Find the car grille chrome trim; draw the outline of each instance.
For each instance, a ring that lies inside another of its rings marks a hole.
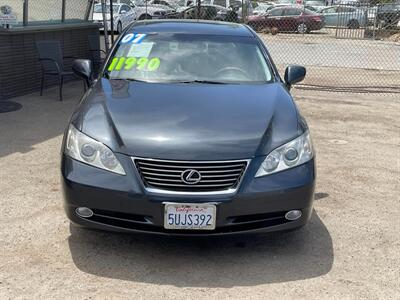
[[[184,161],[166,160],[132,157],[132,161],[141,177],[143,185],[147,191],[156,193],[173,194],[190,194],[197,195],[228,194],[235,193],[239,187],[251,160],[204,161]],[[201,175],[201,180],[196,184],[189,184],[184,182],[181,177],[182,173],[186,170],[192,170],[197,170]]]

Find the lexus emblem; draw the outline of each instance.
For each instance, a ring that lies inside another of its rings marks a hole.
[[[192,185],[199,183],[201,179],[201,175],[199,171],[192,169],[187,169],[181,173],[181,179],[184,183]]]

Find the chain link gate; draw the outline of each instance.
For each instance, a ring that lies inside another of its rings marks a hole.
[[[255,30],[270,52],[278,68],[282,72],[288,64],[300,64],[307,67],[308,73],[302,87],[336,91],[368,92],[379,93],[400,93],[400,23],[400,4],[392,3],[371,5],[353,1],[329,6],[317,1],[309,1],[299,4],[263,2],[251,2],[247,0],[203,0],[172,14],[168,14],[163,18],[174,19],[193,19],[212,20],[246,24]]]
[[[306,66],[308,71],[306,79],[302,84],[303,88],[316,88],[337,91],[372,92],[379,93],[400,93],[400,2],[376,3],[370,1],[388,1],[383,0],[341,0],[341,3],[335,4],[337,0],[282,0],[278,3],[265,0],[257,2],[246,0],[113,0],[114,3],[130,4],[133,10],[142,12],[140,18],[183,19],[197,19],[221,21],[246,24],[254,29],[269,50],[276,64],[281,72],[289,64],[300,64]],[[29,25],[44,22],[61,22],[76,19],[85,19],[89,0],[29,0],[30,10],[26,17]],[[23,0],[0,0],[0,6],[11,5],[16,13],[19,22],[23,21]],[[99,4],[99,0],[91,1]]]

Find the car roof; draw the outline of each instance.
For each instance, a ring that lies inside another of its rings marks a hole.
[[[229,10],[225,7],[219,5],[211,4],[202,4],[201,6],[202,8],[207,7],[214,7],[218,9],[227,11]],[[185,11],[191,9],[195,9],[198,7],[193,5],[194,6],[189,6],[185,8]]]
[[[116,6],[128,5],[129,4],[121,3],[113,3],[113,7]],[[96,3],[95,6],[100,6],[103,4],[100,3]],[[104,4],[106,5],[110,5],[110,3],[106,3],[108,4]]]
[[[182,33],[216,35],[243,36],[248,37],[254,37],[253,33],[245,26],[241,24],[216,21],[194,20],[146,20],[142,21],[138,21],[131,26],[130,30],[140,31],[142,33],[162,32],[169,33]]]

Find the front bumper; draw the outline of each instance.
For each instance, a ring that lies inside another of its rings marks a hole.
[[[116,153],[127,174],[122,176],[81,163],[63,155],[62,160],[62,182],[64,197],[64,207],[67,215],[72,222],[82,226],[113,231],[126,232],[142,232],[169,235],[193,235],[197,236],[246,233],[253,232],[268,232],[293,229],[305,225],[311,216],[315,181],[315,171],[314,160],[295,168],[263,177],[253,178],[264,157],[253,158],[238,190],[235,194],[211,195],[176,195],[151,193],[145,190],[139,174],[130,157]],[[164,229],[164,202],[200,203],[217,202],[216,229],[212,231],[192,230],[172,230]],[[94,214],[91,218],[83,218],[78,216],[75,211],[77,207],[87,207],[93,210]],[[302,217],[294,221],[287,221],[284,216],[287,211],[297,209],[302,210]]]

